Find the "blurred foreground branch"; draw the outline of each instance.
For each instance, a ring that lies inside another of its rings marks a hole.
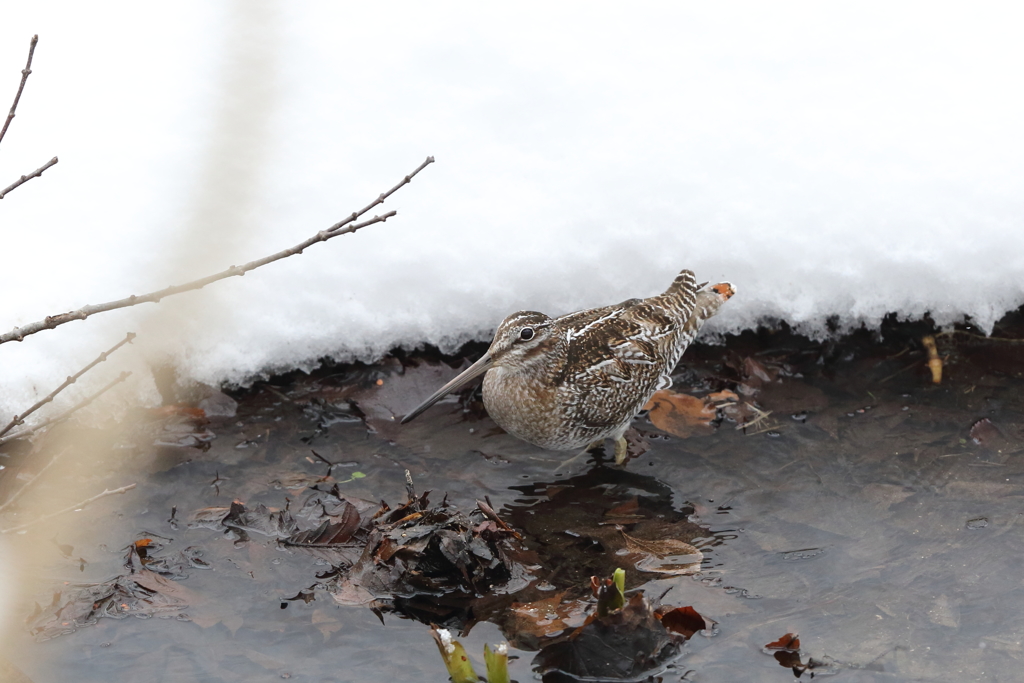
[[[104,497],[124,493],[135,488],[137,484],[134,483],[112,490],[106,489],[101,493],[62,510],[48,514],[26,523],[18,526],[0,530],[0,534],[5,534],[26,528],[35,524],[71,511],[78,510],[91,503]]]
[[[49,425],[60,421],[66,418],[78,410],[88,405],[93,401],[104,393],[125,380],[132,374],[131,371],[125,371],[98,391],[62,413],[54,417],[28,428],[6,436],[0,439],[0,446],[10,441],[23,438]]]
[[[293,255],[300,254],[308,247],[341,235],[355,232],[364,227],[384,221],[396,215],[397,211],[391,211],[359,223],[354,222],[374,207],[382,203],[395,192],[409,182],[428,165],[434,162],[433,157],[428,157],[423,163],[388,191],[383,193],[365,207],[295,246],[240,266],[232,266],[225,271],[180,285],[170,287],[146,294],[95,305],[88,305],[74,311],[47,317],[43,320],[15,328],[10,332],[0,335],[0,344],[12,341],[22,341],[26,336],[76,320],[83,320],[94,314],[150,302],[155,303],[166,297],[201,288],[213,282],[233,276],[240,276],[256,268]]]
[[[12,429],[24,423],[26,417],[54,399],[56,395],[75,382],[83,375],[98,364],[106,360],[109,355],[134,339],[136,335],[129,332],[126,337],[115,345],[102,353],[94,360],[77,373],[69,377],[51,393],[33,405],[20,415],[15,415],[9,424],[0,431],[0,438]]]
[[[31,73],[31,66],[35,50],[38,40],[38,35],[34,35],[30,42],[30,47],[27,62],[25,67],[22,71],[22,78],[13,103],[2,129],[0,129],[0,141],[1,143],[13,119],[28,77]]]
[[[0,511],[2,511],[11,505],[34,483],[40,479],[45,472],[49,468],[68,450],[66,449],[58,453],[37,472],[32,478],[25,482],[22,486],[9,496],[7,500],[0,505]]]

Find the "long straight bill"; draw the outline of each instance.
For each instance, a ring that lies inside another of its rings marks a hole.
[[[455,378],[443,386],[415,409],[400,420],[403,425],[412,420],[446,395],[459,389],[489,369],[492,363],[492,359],[488,353]]]

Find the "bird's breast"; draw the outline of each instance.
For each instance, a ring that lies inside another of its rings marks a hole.
[[[570,427],[570,418],[560,404],[558,387],[536,379],[526,373],[510,371],[502,367],[496,367],[486,372],[483,383],[483,400],[489,415],[496,423],[512,435],[545,448],[556,450],[568,449],[576,446],[566,442],[566,433]]]

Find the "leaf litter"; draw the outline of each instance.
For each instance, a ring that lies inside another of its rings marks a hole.
[[[162,617],[185,617],[184,610],[196,602],[197,596],[177,582],[188,577],[187,568],[209,569],[210,565],[201,559],[202,551],[192,546],[171,554],[162,553],[170,539],[154,537],[140,539],[126,548],[124,567],[128,572],[108,581],[92,584],[70,584],[66,589],[56,592],[50,605],[43,607],[37,604],[34,612],[27,620],[28,630],[39,642],[74,632],[83,627],[96,624],[100,618],[122,619],[130,616],[139,618]]]

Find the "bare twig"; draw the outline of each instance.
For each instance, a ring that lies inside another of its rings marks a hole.
[[[29,180],[36,177],[40,177],[42,173],[57,163],[59,158],[55,156],[45,164],[31,173],[26,175],[22,175],[19,179],[0,192],[0,199],[2,199],[11,191],[15,189]]]
[[[146,294],[95,305],[88,305],[74,311],[47,317],[43,320],[14,328],[11,332],[0,335],[0,344],[12,341],[22,341],[26,336],[76,320],[83,320],[94,314],[150,302],[157,302],[166,297],[201,288],[213,282],[233,276],[240,276],[254,269],[281,259],[301,253],[308,247],[344,234],[353,233],[362,228],[376,223],[383,222],[397,214],[394,210],[360,223],[353,222],[376,206],[384,202],[389,196],[408,183],[422,170],[434,161],[433,157],[428,157],[421,165],[392,188],[381,195],[361,210],[353,213],[329,228],[318,233],[298,245],[240,266],[233,266],[222,272],[180,285],[170,287]]]
[[[78,510],[95,501],[108,496],[124,493],[135,488],[137,484],[133,483],[113,490],[106,489],[101,493],[94,496],[74,505],[59,511],[48,514],[26,523],[18,526],[0,530],[0,534],[5,534],[21,530],[38,523],[69,512]]]
[[[101,395],[126,379],[132,374],[131,371],[125,371],[97,392],[60,414],[33,426],[10,435],[0,438],[0,446],[10,441],[23,438],[49,425],[60,421],[66,418],[73,413],[89,404]]]
[[[38,35],[34,35],[30,42],[30,47],[27,62],[25,67],[22,71],[22,76],[20,84],[13,103],[2,129],[0,129],[0,141],[2,141],[7,131],[10,124],[13,119],[28,77],[31,73],[31,66],[34,53],[38,40]]]
[[[0,511],[2,511],[15,502],[30,486],[32,484],[41,478],[45,471],[50,467],[68,450],[66,449],[56,454],[45,466],[43,466],[30,480],[26,482],[17,490],[2,504],[0,504]]]
[[[135,337],[135,333],[128,333],[124,339],[103,353],[77,373],[67,378],[63,383],[47,396],[36,403],[20,415],[15,415],[9,424],[0,431],[0,438],[15,427],[23,424],[26,417],[44,405],[50,402],[63,390],[75,382],[88,371],[100,363],[106,360],[108,356],[124,345],[131,342]]]
[[[773,411],[764,411],[749,403],[746,404],[754,411],[756,415],[754,419],[741,424],[736,425],[735,429],[738,431],[741,430],[746,430],[758,425],[771,415]]]
[[[1015,344],[1024,344],[1024,339],[1003,337],[979,335],[965,330],[951,330],[949,331],[936,333],[934,337],[944,337],[957,335],[969,337],[984,342],[989,342]]]
[[[879,384],[884,383],[908,370],[921,366],[919,362],[915,362],[884,378],[878,382]]]

